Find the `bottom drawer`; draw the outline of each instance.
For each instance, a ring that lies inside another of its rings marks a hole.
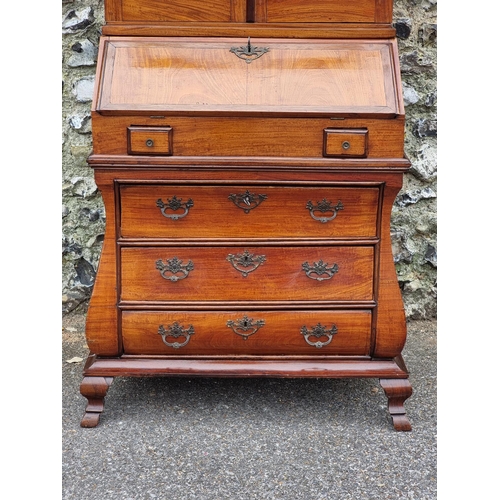
[[[354,311],[253,311],[249,312],[201,311],[123,311],[122,316],[122,333],[124,353],[138,355],[339,355],[370,355],[371,312],[366,310]]]

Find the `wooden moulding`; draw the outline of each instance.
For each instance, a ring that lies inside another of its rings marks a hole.
[[[330,24],[276,23],[263,24],[239,23],[198,23],[194,22],[182,24],[168,23],[142,23],[138,22],[128,23],[111,22],[102,27],[102,35],[117,36],[196,36],[258,37],[281,38],[293,37],[308,38],[351,39],[380,39],[393,38],[396,32],[391,24],[376,24],[334,23]]]
[[[326,359],[252,359],[182,358],[128,356],[113,358],[102,358],[91,354],[87,360],[84,370],[84,377],[147,376],[234,377],[250,378],[257,377],[298,378],[364,378],[403,379],[408,378],[408,373],[402,360],[396,358],[387,360],[373,360],[369,358],[334,359],[330,360]]]

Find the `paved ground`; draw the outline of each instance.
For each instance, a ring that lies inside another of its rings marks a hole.
[[[99,427],[85,430],[79,426],[87,401],[79,394],[83,362],[67,362],[75,357],[86,358],[88,353],[83,333],[84,316],[74,316],[63,320],[62,500],[257,500],[274,499],[297,500],[397,500],[429,500],[437,498],[436,455],[436,322],[411,322],[404,354],[414,392],[405,405],[414,429],[410,433],[395,432],[390,421],[385,396],[377,380],[249,379],[117,378],[109,390]]]

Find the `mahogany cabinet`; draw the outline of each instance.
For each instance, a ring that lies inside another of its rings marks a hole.
[[[391,0],[215,0],[211,1],[106,0],[106,20],[100,45],[92,113],[93,152],[88,160],[105,203],[107,225],[101,259],[87,317],[86,338],[91,352],[84,369],[81,393],[89,400],[81,426],[96,427],[113,377],[126,376],[288,377],[378,377],[388,399],[395,430],[411,430],[403,403],[413,392],[401,354],[406,338],[406,321],[392,256],[390,233],[391,208],[409,164],[404,154],[404,112]]]

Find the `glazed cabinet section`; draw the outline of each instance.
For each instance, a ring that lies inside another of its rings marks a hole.
[[[376,302],[376,285],[375,274],[382,184],[328,183],[303,184],[285,183],[186,183],[120,182],[117,186],[119,213],[119,253],[121,332],[124,353],[132,355],[305,355],[336,355],[369,356],[372,339],[372,312]]]

